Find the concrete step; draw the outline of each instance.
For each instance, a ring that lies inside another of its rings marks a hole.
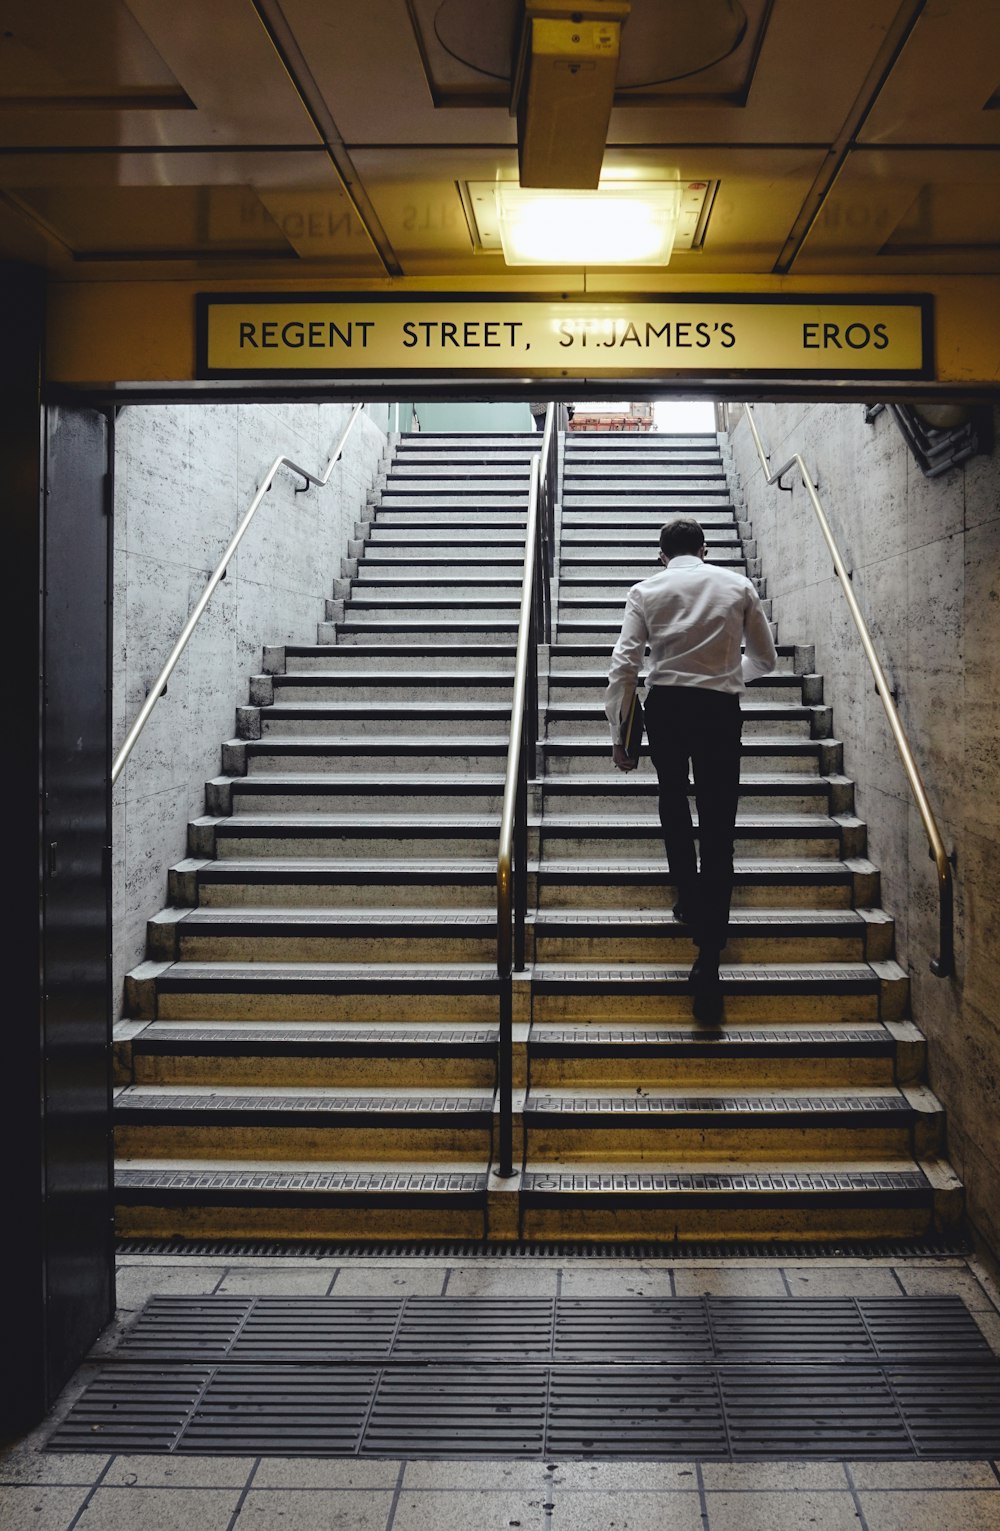
[[[875,865],[861,858],[842,860],[836,857],[780,858],[758,854],[736,858],[733,909],[768,909],[775,908],[876,910],[879,881]],[[564,856],[546,854],[538,863],[536,896],[539,909],[654,910],[669,914],[677,895],[668,881],[663,849],[651,844],[646,854],[623,861],[618,855]]]
[[[387,482],[393,485],[405,484],[411,481],[421,484],[429,480],[433,485],[450,483],[455,480],[466,481],[513,481],[524,487],[529,483],[531,455],[523,452],[517,460],[502,462],[492,458],[484,461],[438,454],[436,460],[397,458],[392,464]]]
[[[823,684],[821,676],[797,674],[779,670],[750,682],[744,704],[767,702],[786,702],[790,700],[808,705],[823,705]],[[551,703],[585,702],[603,709],[603,699],[608,683],[606,670],[578,670],[549,671],[549,695]],[[641,701],[645,701],[646,674],[641,674],[638,683]]]
[[[488,521],[447,522],[448,531],[443,531],[437,517],[427,517],[426,521],[409,517],[404,521],[398,520],[384,524],[379,519],[364,525],[364,556],[368,557],[369,551],[427,551],[427,556],[432,557],[435,550],[449,550],[475,557],[479,550],[512,550],[524,557],[524,526],[518,522],[497,522],[494,516]]]
[[[961,1191],[949,1169],[934,1159],[918,1162],[910,1156],[798,1159],[741,1156],[738,1163],[697,1154],[690,1157],[613,1159],[606,1162],[528,1159],[522,1180],[520,1232],[525,1240],[650,1238],[731,1240],[798,1237],[811,1239],[911,1237],[953,1225],[960,1215]]]
[[[268,813],[328,811],[369,813],[387,807],[395,812],[396,804],[408,813],[472,812],[480,815],[500,813],[504,789],[504,775],[482,772],[390,772],[377,777],[332,772],[276,774],[214,778],[207,786],[206,805],[209,815],[220,816],[234,812]]]
[[[375,575],[353,580],[350,594],[347,598],[351,612],[362,607],[397,605],[407,610],[415,600],[424,605],[432,603],[460,609],[472,608],[481,604],[520,603],[523,578],[522,570],[513,571],[504,578],[493,574],[466,574],[452,576],[439,570],[430,576],[398,574],[381,570]]]
[[[446,643],[465,638],[471,647],[495,639],[505,644],[516,639],[518,624],[517,608],[509,607],[501,618],[486,615],[461,617],[438,615],[433,618],[411,615],[404,617],[387,616],[376,612],[357,617],[350,615],[333,623],[320,624],[322,640],[335,634],[338,644],[350,645],[355,643],[368,644],[381,635],[389,642],[404,639],[417,643],[432,642],[437,638]]]
[[[800,771],[807,774],[838,774],[842,763],[842,744],[837,740],[808,738],[804,734],[779,736],[759,730],[743,732],[742,757],[744,761],[752,761],[754,769],[777,771]],[[587,763],[609,761],[611,753],[610,736],[605,727],[603,736],[598,728],[585,734],[549,735],[540,745],[546,761],[546,777],[580,773]],[[654,780],[648,755],[644,750],[632,780],[639,781],[647,774]]]
[[[147,948],[150,959],[191,962],[404,962],[411,960],[434,963],[495,961],[497,948],[496,910],[455,908],[366,908],[359,910],[322,907],[252,907],[167,909],[150,921]]]
[[[734,843],[738,857],[775,855],[783,859],[805,857],[836,858],[864,855],[865,837],[864,824],[846,815],[759,813],[737,813]],[[649,856],[654,847],[662,847],[662,830],[657,817],[621,813],[592,815],[572,814],[544,817],[539,829],[542,856],[617,856],[625,860],[635,856]],[[692,812],[695,838],[699,838],[698,815]]]
[[[507,552],[489,551],[480,548],[451,550],[443,545],[429,557],[407,545],[375,544],[359,561],[354,583],[366,585],[370,582],[443,578],[454,580],[462,576],[480,583],[495,579],[503,583],[513,580],[520,582],[523,576],[523,558],[521,546],[514,545]]]
[[[620,1093],[623,1088],[721,1088],[884,1086],[916,1079],[924,1063],[925,1045],[916,1028],[906,1022],[859,1025],[832,1020],[821,1026],[761,1024],[752,1027],[712,1029],[680,1022],[641,1026],[625,1025],[533,1023],[527,1040],[531,1088],[544,1091],[548,1087],[606,1087]]]
[[[407,1025],[404,1018],[400,1025],[358,1026],[346,1022],[325,1024],[300,1022],[293,1026],[233,1022],[119,1022],[115,1030],[114,1049],[117,1083],[160,1084],[214,1084],[396,1089],[400,1087],[492,1090],[495,1086],[497,1029],[489,1025],[468,1026],[458,1022],[440,1022],[434,1025]]]
[[[381,642],[368,644],[288,645],[265,650],[265,662],[270,658],[271,673],[317,671],[330,673],[385,666],[396,672],[424,672],[455,669],[467,663],[478,671],[497,670],[512,674],[516,651],[515,644],[482,643],[473,647],[466,643],[398,643]]]
[[[445,1163],[399,1157],[388,1164],[373,1163],[366,1151],[359,1159],[314,1159],[305,1164],[269,1162],[261,1166],[254,1157],[180,1160],[170,1158],[120,1159],[116,1167],[116,1228],[121,1236],[161,1237],[178,1233],[192,1237],[229,1238],[245,1237],[311,1239],[482,1239],[488,1236],[490,1187],[488,1160],[483,1154]]]
[[[465,738],[498,734],[510,728],[510,700],[467,700],[455,698],[447,701],[388,700],[279,703],[257,709],[245,709],[246,713],[258,712],[257,728],[261,739],[298,735],[320,737],[326,732],[336,736],[347,734],[429,735],[436,731],[460,733]],[[240,718],[248,730],[254,728],[254,718]]]
[[[409,908],[418,903],[422,909],[461,907],[466,910],[496,910],[497,891],[496,855],[462,858],[451,856],[375,856],[362,853],[341,857],[187,858],[171,869],[168,879],[172,905],[209,908],[262,907],[367,909],[372,908]]]
[[[378,1160],[475,1158],[488,1163],[493,1119],[493,1089],[425,1090],[414,1088],[358,1090],[322,1087],[292,1089],[255,1085],[251,1092],[240,1086],[134,1085],[118,1089],[112,1102],[116,1151],[127,1160],[148,1157],[280,1160],[302,1163],[340,1158]]]
[[[496,1024],[498,1017],[498,982],[495,962],[474,964],[368,963],[198,963],[146,961],[126,976],[127,1012],[134,1019],[163,1020],[317,1021],[373,1024],[385,1021],[396,1023],[404,1013],[408,1022],[425,1023],[454,1020],[467,1024]],[[522,1019],[523,1000],[515,994],[515,1018]]]
[[[562,640],[549,647],[549,668],[552,675],[567,673],[580,670],[602,675],[606,679],[611,651],[603,642],[591,642],[568,640]],[[814,649],[810,646],[781,643],[776,645],[779,670],[800,673],[813,672],[815,661]]]
[[[720,514],[713,524],[735,516],[733,501],[727,489],[717,480],[692,480],[673,490],[660,490],[655,483],[643,486],[631,486],[628,493],[616,492],[585,492],[578,488],[564,492],[562,504],[564,517],[568,517],[571,524],[642,525],[645,517],[651,524],[658,515],[693,515],[699,519],[702,511],[716,511]]]
[[[896,962],[872,963],[856,962],[731,964],[723,960],[720,970],[727,1026],[759,1022],[889,1021],[902,1019],[908,1000],[908,979]],[[682,1019],[691,1023],[691,998],[688,985],[689,965],[661,963],[596,965],[536,962],[532,969],[532,1017],[534,1021],[583,1022],[596,1020],[606,1024],[610,1015],[628,1015],[628,1024]]]
[[[417,495],[410,489],[396,491],[384,490],[375,512],[375,521],[381,528],[397,524],[404,526],[425,523],[432,527],[473,522],[482,530],[494,525],[507,527],[526,524],[528,494],[519,489],[506,492],[470,491],[466,489],[446,493],[439,488],[432,494]]]
[[[233,740],[223,746],[223,768],[232,775],[252,775],[288,772],[426,772],[433,776],[436,772],[477,774],[505,769],[510,730],[498,731],[491,735],[467,735],[459,731],[432,733],[429,727],[423,735],[360,734],[356,730],[330,735],[306,735],[272,736],[259,740]]]
[[[428,815],[385,812],[371,815],[322,813],[232,815],[224,818],[201,817],[188,826],[188,854],[199,859],[259,858],[273,856],[284,858],[355,856],[362,845],[374,857],[408,854],[421,857],[451,854],[464,859],[496,854],[499,831],[499,815],[452,814]]]
[[[853,783],[844,777],[811,775],[801,772],[782,773],[745,770],[740,779],[740,805],[745,813],[765,812],[776,807],[786,813],[803,814],[816,811],[832,814],[854,813]],[[627,774],[607,775],[589,772],[544,779],[544,812],[555,817],[567,812],[589,814],[643,808],[658,801],[658,783],[650,771],[637,771]],[[689,795],[695,794],[693,784],[689,783]]]
[[[605,488],[609,485],[642,486],[650,482],[659,483],[676,479],[682,483],[690,479],[725,480],[726,472],[720,458],[711,459],[707,454],[703,460],[692,463],[679,462],[676,458],[664,457],[658,461],[643,454],[641,461],[631,464],[605,463],[567,458],[564,467],[564,481],[567,486],[580,486]]]
[[[893,926],[888,916],[864,914],[848,909],[787,908],[738,908],[731,910],[726,955],[728,964],[797,962],[880,961],[892,958]],[[690,928],[677,923],[664,911],[598,908],[563,910],[542,908],[531,922],[530,959],[538,962],[629,963],[693,963],[697,955]]]
[[[591,1092],[583,1088],[561,1087],[529,1092],[523,1115],[528,1160],[632,1159],[705,1156],[730,1159],[734,1165],[765,1156],[790,1163],[822,1156],[919,1157],[935,1156],[941,1148],[942,1112],[934,1097],[921,1087],[861,1086],[846,1091],[827,1086],[804,1089],[731,1091],[701,1087],[693,1094],[640,1090]]]
[[[367,701],[446,702],[460,698],[467,702],[506,700],[508,704],[512,693],[513,675],[511,671],[470,669],[462,671],[433,670],[429,671],[395,670],[387,665],[382,671],[363,668],[322,673],[317,669],[279,674],[271,677],[274,701],[296,704],[350,702],[363,698]]]
[[[532,453],[541,452],[542,433],[535,430],[520,432],[426,432],[402,433],[396,447],[396,458],[414,454],[420,460],[425,453],[445,452],[452,456],[464,454],[503,452],[522,450]]]
[[[377,619],[397,612],[410,618],[421,617],[429,620],[442,615],[460,618],[466,615],[479,618],[506,616],[519,611],[521,600],[521,584],[517,581],[500,587],[491,583],[477,592],[457,596],[442,586],[440,594],[414,587],[412,593],[402,594],[395,590],[364,586],[352,591],[347,615],[355,622],[365,617]]]
[[[650,537],[655,546],[658,532],[665,518],[663,507],[653,504],[634,505],[630,502],[602,510],[585,498],[581,504],[572,506],[563,505],[561,521],[561,543],[586,546],[608,540],[614,545],[647,544]],[[727,537],[738,534],[739,516],[734,506],[729,502],[722,504],[700,504],[690,510],[705,532],[714,531]],[[678,507],[668,507],[665,514],[680,513]]]
[[[785,701],[757,701],[754,697],[741,698],[743,739],[770,737],[779,729],[785,738],[819,739],[828,737],[831,719],[829,709],[822,705],[809,705]],[[602,742],[609,741],[608,725],[598,694],[593,701],[567,700],[550,700],[545,710],[547,741],[566,740],[577,738],[599,737]]]

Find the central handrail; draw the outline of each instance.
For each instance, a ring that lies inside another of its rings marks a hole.
[[[942,979],[952,975],[954,963],[953,908],[953,880],[950,860],[928,799],[921,775],[893,699],[890,686],[876,652],[865,620],[853,591],[850,575],[841,557],[813,481],[800,454],[795,453],[778,470],[769,469],[770,454],[763,445],[750,404],[744,404],[745,413],[767,483],[777,483],[791,468],[797,468],[815,512],[856,627],[906,775],[927,835],[931,854],[936,864],[939,894],[939,955],[929,963],[931,972]]]
[[[348,437],[363,407],[363,403],[357,403],[323,474],[317,476],[297,464],[289,456],[282,455],[274,460],[244,516],[188,618],[162,669],[154,682],[113,763],[111,773],[112,785],[116,782],[132,750],[163,692],[218,583],[225,577],[229,563],[280,468],[284,466],[304,479],[306,489],[310,484],[325,488],[335,465],[341,456]],[[297,488],[296,493],[305,492]]]
[[[551,639],[551,578],[554,566],[554,518],[558,481],[558,439],[555,404],[548,403],[541,450],[531,458],[525,552],[515,665],[508,753],[497,862],[497,964],[500,1004],[498,1045],[499,1177],[513,1177],[513,970],[525,968],[525,926],[527,907],[528,788],[529,770],[533,771],[538,734],[538,647]]]

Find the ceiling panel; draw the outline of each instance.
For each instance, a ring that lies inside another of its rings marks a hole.
[[[849,157],[793,268],[796,275],[812,271],[840,271],[903,274],[912,272],[993,274],[1000,270],[1000,151],[926,151],[856,150]]]
[[[262,154],[229,149],[206,153],[24,154],[0,156],[0,189],[52,244],[47,264],[98,257],[132,263],[145,251],[152,258],[217,260],[222,259],[320,261],[332,271],[375,277],[384,271],[325,151]]]
[[[608,143],[701,142],[744,144],[816,144],[836,139],[865,81],[900,7],[896,0],[777,0],[769,13],[744,101],[731,101],[723,95],[700,102],[681,99],[675,104],[638,108],[620,105],[612,112]]]
[[[360,5],[317,5],[314,0],[283,0],[282,9],[307,60],[311,73],[348,148],[366,144],[515,144],[517,127],[504,102],[489,108],[436,109],[405,0],[366,0]],[[491,3],[482,3],[482,26],[492,32],[498,28]]]
[[[859,135],[859,142],[868,144],[1000,145],[1000,5],[997,0],[929,0]]]
[[[10,13],[9,38],[1,39],[0,92],[4,147],[150,146],[157,149],[218,144],[314,145],[320,138],[248,0],[58,0],[0,0],[0,19]],[[18,59],[33,58],[29,77],[35,93],[28,105],[18,84]],[[146,94],[154,105],[135,105]],[[76,94],[75,105],[67,106],[66,96]]]

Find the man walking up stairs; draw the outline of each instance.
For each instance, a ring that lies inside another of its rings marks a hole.
[[[686,977],[696,954],[689,929],[673,920],[649,762],[626,778],[611,771],[601,693],[627,590],[649,569],[659,527],[673,512],[698,517],[711,560],[759,582],[761,566],[746,525],[738,526],[716,438],[569,437],[559,537],[557,638],[542,660],[540,769],[530,791],[528,966],[514,983],[515,1177],[495,1174],[498,1023],[496,868],[531,459],[538,436],[408,436],[399,443],[386,481],[360,523],[314,644],[268,649],[189,838],[189,854],[170,874],[171,905],[149,921],[148,958],[127,979],[127,1017],[115,1028],[118,1231],[138,1235],[381,1239],[807,1237],[925,1232],[959,1213],[960,1189],[942,1160],[943,1114],[923,1083],[924,1041],[907,1018],[907,978],[892,958],[892,921],[878,906],[878,884],[809,649],[779,643],[778,668],[755,683],[745,704],[733,902],[720,978],[726,1027],[693,1026]]]

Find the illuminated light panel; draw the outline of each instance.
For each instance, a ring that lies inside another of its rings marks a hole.
[[[666,266],[671,257],[681,198],[678,185],[631,184],[603,187],[594,192],[534,190],[499,181],[494,188],[503,256],[507,265],[555,265],[564,266],[631,265]]]

